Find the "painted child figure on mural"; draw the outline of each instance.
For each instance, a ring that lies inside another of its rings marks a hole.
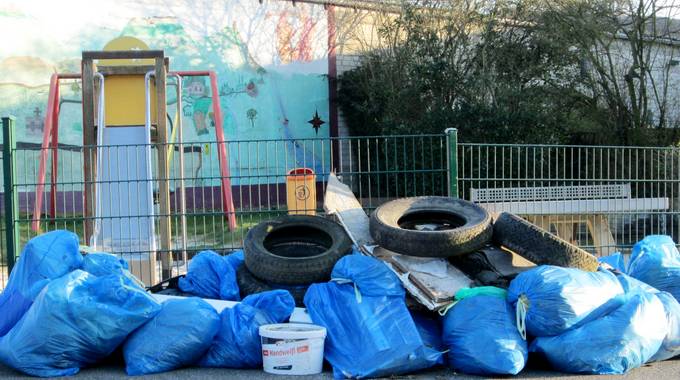
[[[184,112],[185,116],[192,116],[197,135],[202,135],[209,134],[208,123],[214,128],[214,116],[211,111],[212,101],[209,93],[209,89],[205,82],[205,78],[201,77],[189,77],[185,86],[185,95],[187,96],[186,103],[187,104],[184,108]]]

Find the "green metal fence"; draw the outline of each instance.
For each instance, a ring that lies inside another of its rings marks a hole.
[[[458,166],[461,197],[485,204],[488,209],[497,211],[512,210],[540,226],[597,254],[607,254],[616,251],[628,252],[633,244],[649,234],[669,234],[677,242],[680,237],[680,225],[678,203],[680,195],[680,148],[597,146],[516,145],[498,144],[458,144]]]
[[[5,174],[2,179],[3,198],[2,196],[3,205],[0,209],[4,221],[0,225],[0,232],[2,236],[0,239],[0,289],[3,289],[8,280],[10,271],[14,264],[16,254],[15,251],[15,245],[17,241],[17,236],[14,232],[14,217],[16,209],[16,198],[14,195],[12,183],[13,176],[13,160],[11,154],[16,147],[14,132],[15,130],[15,120],[11,117],[3,117],[1,120],[2,132],[2,149],[0,153],[0,166]]]
[[[648,234],[669,234],[677,241],[680,236],[678,201],[680,194],[680,150],[675,148],[478,144],[459,143],[456,130],[450,129],[441,134],[425,135],[230,141],[226,142],[235,210],[229,211],[222,200],[220,166],[215,153],[219,147],[216,142],[188,142],[170,145],[137,145],[99,146],[94,150],[114,160],[105,165],[85,155],[83,147],[62,145],[48,152],[41,211],[34,214],[41,150],[39,146],[27,144],[12,145],[12,121],[3,118],[3,161],[4,181],[3,268],[8,266],[27,240],[42,232],[66,228],[78,234],[82,242],[92,243],[95,235],[140,229],[140,219],[150,219],[154,223],[156,248],[148,249],[101,244],[103,249],[122,255],[130,261],[134,271],[156,273],[158,278],[186,272],[188,260],[198,251],[208,249],[224,252],[239,249],[249,228],[263,220],[294,211],[322,211],[326,179],[333,172],[350,187],[368,212],[388,200],[403,197],[425,195],[457,196],[478,202],[493,212],[513,210],[533,222],[597,254],[629,250],[632,244]],[[158,200],[159,180],[155,160],[157,148],[174,150],[169,174],[171,209],[168,215],[163,215],[155,203],[150,213],[108,215],[104,212],[87,216],[84,212],[84,162],[89,159],[97,171],[120,171],[116,180],[95,184],[110,193],[104,209],[127,209],[144,187],[152,185],[154,202]],[[311,168],[315,173],[316,206],[311,199],[291,210],[287,202],[286,181],[289,170],[302,167]],[[127,171],[136,170],[146,149],[151,149],[152,180],[125,181]],[[159,219],[168,216],[171,220],[171,250],[159,250]],[[185,212],[181,206],[181,183],[185,189]],[[229,229],[228,218],[236,218],[237,228]],[[97,231],[85,231],[88,224],[99,226]],[[143,265],[154,257],[157,266]],[[0,286],[5,282],[6,272],[0,274]],[[180,171],[180,151],[185,163]]]
[[[239,249],[248,229],[261,221],[293,211],[323,211],[323,196],[328,175],[333,172],[352,189],[364,207],[370,211],[386,200],[402,197],[424,195],[447,195],[450,190],[447,179],[449,163],[447,135],[434,135],[328,138],[288,140],[251,140],[226,142],[235,212],[231,213],[222,201],[219,161],[214,154],[218,148],[217,142],[188,142],[170,145],[136,145],[98,146],[97,151],[104,155],[117,158],[117,163],[101,166],[96,170],[136,170],[143,150],[152,149],[152,181],[115,180],[97,184],[119,195],[106,198],[114,204],[102,205],[104,212],[108,208],[126,209],[134,194],[151,183],[156,201],[159,181],[155,159],[157,149],[174,149],[170,173],[172,250],[163,252],[160,248],[159,221],[164,216],[154,204],[153,220],[156,233],[156,250],[100,244],[105,250],[124,255],[136,271],[157,272],[157,278],[186,272],[187,261],[198,251],[208,249],[224,252]],[[36,146],[23,146],[10,150],[17,168],[11,186],[18,202],[17,213],[12,223],[18,235],[16,244],[20,248],[31,238],[42,232],[58,229],[68,229],[78,234],[82,242],[93,243],[93,231],[86,232],[86,225],[100,223],[100,230],[113,229],[126,230],[141,229],[140,220],[150,215],[146,214],[105,215],[108,213],[85,216],[83,203],[85,148],[77,146],[61,146],[57,148],[57,164],[53,165],[53,149],[49,152],[40,214],[34,214],[41,148]],[[302,167],[311,168],[315,173],[316,206],[310,199],[291,211],[287,203],[286,183],[288,171]],[[186,211],[181,213],[180,183],[184,182]],[[143,264],[150,257],[156,258],[157,268],[150,268]],[[230,231],[228,220],[231,216],[236,219],[237,228]],[[179,168],[180,150],[184,156],[183,176]],[[116,235],[117,231],[103,231],[105,235]],[[96,168],[97,159],[92,156],[92,167]],[[39,218],[39,230],[33,227]],[[57,178],[53,184],[53,167]],[[186,226],[183,232],[182,223],[184,217]]]

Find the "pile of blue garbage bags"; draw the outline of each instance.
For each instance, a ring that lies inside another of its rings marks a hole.
[[[287,291],[271,291],[249,296],[232,308],[225,308],[220,314],[202,298],[188,297],[171,299],[161,304],[147,291],[129,271],[127,263],[113,255],[104,253],[80,254],[77,235],[67,231],[53,231],[32,239],[25,247],[0,298],[0,362],[32,376],[49,377],[74,375],[82,368],[92,366],[118,352],[123,354],[128,375],[140,375],[167,371],[190,365],[231,368],[254,368],[262,366],[259,326],[288,320],[294,308],[294,300]],[[242,252],[225,257],[209,251],[198,254],[190,266],[190,271],[181,285],[206,298],[239,298],[233,265],[242,264]]]
[[[508,300],[515,309],[520,330],[525,331],[529,342],[529,351],[546,359],[556,370],[572,373],[595,374],[623,374],[648,362],[670,359],[680,354],[680,311],[676,292],[680,277],[680,254],[669,236],[647,236],[634,246],[628,266],[624,263],[622,254],[617,254],[600,259],[605,265],[597,272],[584,272],[573,269],[543,266],[521,274],[512,282],[508,291]]]
[[[508,288],[484,287],[460,289],[452,305],[436,314],[413,312],[406,307],[406,293],[398,277],[382,261],[356,253],[345,256],[336,263],[329,282],[312,284],[303,299],[311,321],[327,329],[324,356],[336,378],[362,378],[400,375],[437,366],[447,366],[456,371],[476,375],[516,375],[532,357],[541,358],[561,372],[592,374],[621,374],[649,362],[670,359],[680,354],[680,254],[668,236],[649,236],[635,245],[628,264],[619,253],[603,258],[599,272],[542,265],[517,275]],[[189,366],[225,368],[260,368],[262,363],[259,327],[266,324],[287,322],[294,310],[294,300],[287,290],[269,291],[240,298],[235,272],[243,262],[242,251],[224,256],[208,250],[192,258],[187,275],[179,280],[180,289],[196,297],[174,297],[160,304],[131,274],[125,261],[107,253],[80,254],[77,235],[66,231],[54,231],[35,238],[26,245],[0,298],[0,362],[26,374],[43,377],[73,375],[114,355],[122,355],[128,375],[152,374]],[[205,298],[239,301],[236,305],[218,312]]]

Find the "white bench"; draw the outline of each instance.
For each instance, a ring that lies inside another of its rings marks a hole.
[[[616,185],[598,185],[576,186],[507,188],[471,189],[470,200],[492,213],[508,212],[520,215],[549,232],[553,224],[559,237],[574,243],[574,226],[581,223],[586,223],[598,254],[605,255],[616,251],[616,243],[610,229],[607,214],[618,213],[636,213],[650,211],[665,210],[669,208],[669,199],[661,197],[655,198],[631,198],[631,184],[618,184]]]

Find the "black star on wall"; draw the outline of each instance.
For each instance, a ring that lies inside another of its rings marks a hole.
[[[316,110],[314,115],[312,119],[307,122],[312,125],[312,126],[315,130],[315,131],[318,136],[318,131],[321,126],[326,123],[319,117],[318,113],[318,110]]]

